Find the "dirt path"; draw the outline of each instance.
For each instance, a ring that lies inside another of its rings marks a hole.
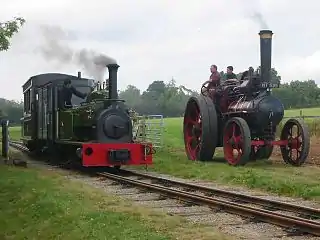
[[[306,162],[310,164],[320,165],[320,139],[318,138],[312,137],[310,143],[310,147],[309,156]],[[271,157],[272,160],[277,162],[282,161],[283,161],[282,158],[281,154],[280,149],[279,147],[275,147],[274,151]]]

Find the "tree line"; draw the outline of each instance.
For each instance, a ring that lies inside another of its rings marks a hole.
[[[178,117],[184,114],[186,103],[191,96],[198,96],[200,92],[189,89],[182,85],[178,85],[174,79],[172,79],[168,82],[160,81],[161,80],[154,81],[149,85],[147,89],[143,92],[134,85],[128,85],[126,89],[119,92],[119,98],[125,100],[128,107],[133,109],[140,114],[153,115],[160,114],[166,117]],[[280,87],[273,90],[273,95],[279,98],[284,105],[285,109],[299,108],[316,107],[320,107],[320,89],[314,80],[310,80],[302,81],[296,80],[289,83],[281,83],[281,78],[275,69],[272,69],[272,82],[280,82]],[[7,116],[12,124],[19,124],[23,109],[23,103],[8,100],[0,98],[0,116]],[[201,86],[199,85],[199,91]]]
[[[146,90],[142,92],[136,87],[130,84],[124,91],[120,91],[119,96],[122,99],[126,100],[127,105],[132,108],[140,114],[161,114],[167,117],[178,117],[184,114],[186,104],[190,96],[199,96],[199,92],[188,89],[183,86],[177,86],[176,81],[173,79],[166,83],[163,81],[153,81]],[[279,76],[277,71],[273,68],[271,72],[271,81],[274,83],[280,83],[280,87],[273,89],[273,95],[280,99],[284,105],[285,109],[299,108],[316,107],[320,106],[320,89],[314,80],[301,81],[297,80],[292,81],[289,83],[281,83],[281,76]],[[200,92],[201,85],[199,85],[199,90]],[[222,71],[221,74],[225,74]]]

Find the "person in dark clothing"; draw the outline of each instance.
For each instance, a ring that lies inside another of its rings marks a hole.
[[[233,79],[237,79],[236,73],[235,75],[233,72],[233,67],[232,66],[228,66],[227,69],[226,80]]]
[[[72,108],[72,101],[71,103],[72,96],[73,94],[80,98],[85,99],[85,96],[86,98],[87,94],[82,93],[76,90],[71,84],[71,80],[69,79],[67,80],[65,80],[63,86],[61,90],[61,95],[60,95],[62,102],[62,108]]]

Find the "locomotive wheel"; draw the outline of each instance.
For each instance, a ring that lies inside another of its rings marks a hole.
[[[288,145],[280,147],[282,156],[285,162],[294,166],[299,166],[303,164],[308,156],[309,152],[310,145],[310,141],[309,132],[307,127],[302,120],[298,119],[289,119],[285,124],[282,130],[280,140],[288,140]]]
[[[212,160],[215,150],[217,143],[218,137],[217,114],[213,102],[210,98],[203,96],[198,97],[200,98],[192,97],[187,102],[184,118],[183,128],[185,148],[188,159],[193,160],[199,160],[201,161]]]
[[[251,137],[250,130],[247,123],[244,119],[238,117],[234,117],[229,120],[226,124],[224,130],[223,144],[224,154],[225,159],[227,160],[229,164],[234,166],[239,165],[245,165],[249,161],[251,149]]]

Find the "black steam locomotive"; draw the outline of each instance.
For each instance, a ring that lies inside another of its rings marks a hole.
[[[220,86],[213,88],[209,88],[207,83],[203,84],[201,90],[201,94],[199,98],[191,97],[187,104],[184,117],[184,133],[185,147],[188,158],[192,160],[212,160],[216,147],[223,147],[225,159],[232,165],[243,165],[249,161],[260,159],[267,159],[271,156],[274,144],[280,146],[282,156],[285,162],[293,165],[298,166],[305,162],[308,155],[310,142],[308,130],[306,126],[301,119],[289,119],[285,124],[281,132],[280,140],[276,140],[276,133],[277,127],[284,117],[284,107],[280,100],[272,95],[272,88],[278,87],[280,84],[272,84],[270,79],[271,59],[272,31],[268,30],[263,30],[259,32],[260,40],[261,71],[254,71],[252,67],[243,73],[240,79],[232,79],[224,81]]]
[[[22,140],[29,150],[38,154],[43,153],[62,161],[77,161],[86,167],[114,166],[131,165],[152,164],[152,143],[137,143],[133,141],[132,123],[128,110],[123,100],[118,99],[117,86],[117,78],[118,64],[111,64],[107,66],[109,73],[109,79],[107,84],[93,86],[93,79],[82,78],[80,73],[76,76],[57,73],[49,73],[33,76],[23,85],[24,103],[24,115],[22,119]],[[80,92],[88,94],[85,101],[76,96],[72,96],[72,106],[63,106],[63,97],[62,91],[64,80],[71,80],[71,85]]]

